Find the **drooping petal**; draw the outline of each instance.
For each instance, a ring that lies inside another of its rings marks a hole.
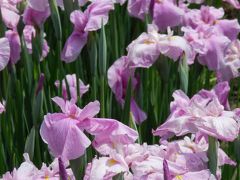
[[[85,28],[84,29],[85,32],[90,31],[95,31],[99,29],[103,26],[108,22],[108,15],[109,11],[114,9],[114,5],[112,0],[104,0],[100,1],[95,1],[90,4],[87,8],[86,13],[87,13],[88,21]]]
[[[10,45],[10,62],[13,64],[15,64],[20,60],[21,46],[20,38],[18,32],[10,30],[9,30],[5,32],[5,36],[8,38]]]
[[[128,3],[128,10],[129,14],[142,20],[144,20],[145,16],[145,15],[149,13],[149,11],[151,0],[129,0]]]
[[[73,31],[73,32],[67,40],[64,46],[64,48],[62,52],[61,53],[61,59],[67,63],[74,62],[72,61],[76,60],[80,53],[82,49],[85,45],[87,43],[87,39],[88,33],[78,33],[77,31]]]
[[[134,99],[132,97],[130,105],[130,110],[133,116],[133,120],[138,124],[140,124],[145,120],[147,119],[147,116],[145,112],[140,109],[140,108]]]
[[[56,157],[61,157],[64,159],[68,160],[75,159],[79,157],[84,153],[86,149],[91,143],[91,142],[87,137],[76,125],[77,121],[69,118],[62,114],[56,113],[54,114],[50,114],[46,115],[40,129],[40,134],[43,140],[47,143],[50,150],[52,154]]]
[[[50,15],[50,9],[48,8],[43,11],[38,11],[30,7],[27,7],[24,11],[23,18],[23,22],[27,25],[31,25],[35,26],[36,25],[40,27],[46,20]]]
[[[156,24],[161,31],[167,29],[167,27],[173,27],[178,25],[182,22],[183,14],[184,16],[184,11],[180,8],[175,5],[172,0],[161,0],[159,1],[155,1],[153,12],[153,23]]]

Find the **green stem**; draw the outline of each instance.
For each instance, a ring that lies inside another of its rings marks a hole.
[[[210,137],[210,135],[208,139],[209,141],[208,153],[209,163],[209,168],[211,173],[216,176],[217,167],[218,155],[217,145],[217,141],[214,137]]]

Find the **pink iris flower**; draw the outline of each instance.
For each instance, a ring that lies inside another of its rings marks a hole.
[[[73,75],[68,74],[70,75],[66,75],[66,80],[65,82],[65,79],[62,80],[62,95],[65,100],[70,99],[73,99],[76,103],[77,101],[77,79],[76,74],[71,74]],[[84,94],[89,90],[89,85],[85,85],[80,78],[79,80],[78,78],[79,88],[80,98]],[[66,82],[67,81],[70,93],[70,98],[68,98],[67,89],[67,87]],[[56,81],[55,84],[56,87],[59,88],[60,88],[60,81]]]
[[[40,27],[46,20],[50,15],[50,9],[48,8],[43,11],[39,11],[34,9],[30,7],[27,7],[24,11],[23,17],[23,21],[25,25],[39,26]]]
[[[95,31],[101,28],[101,26],[106,24],[108,21],[108,15],[109,11],[114,9],[114,5],[112,1],[110,0],[105,0],[101,1],[93,1],[87,8],[84,12],[77,10],[72,12],[71,15],[70,19],[71,21],[74,25],[74,30],[70,36],[67,40],[61,54],[61,59],[66,62],[69,63],[75,60],[77,60],[76,59],[87,42],[88,32],[91,31]]]
[[[148,28],[148,33],[143,33],[127,47],[128,53],[128,57],[131,62],[130,65],[132,67],[143,67],[147,68],[151,66],[157,60],[160,55],[161,54],[162,54],[174,60],[175,61],[179,59],[177,58],[184,57],[187,59],[188,64],[192,64],[194,59],[195,55],[187,41],[182,37],[178,36],[174,36],[172,31],[168,28],[168,34],[159,34],[158,31],[157,27],[153,25],[149,25]]]
[[[35,38],[36,34],[36,30],[35,30],[34,26],[30,25],[26,25],[23,30],[23,34],[27,49],[28,49],[29,54],[32,54],[32,39]],[[41,61],[48,55],[49,51],[49,47],[46,40],[44,38],[42,46],[42,53],[40,61],[41,59]]]
[[[208,159],[207,155],[208,143],[204,137],[198,138],[197,142],[195,138],[184,137],[184,139],[170,142],[166,142],[160,145],[135,144],[131,144],[120,146],[116,146],[115,149],[110,150],[104,157],[95,158],[88,165],[85,172],[84,180],[95,179],[109,179],[121,173],[125,180],[141,179],[145,180],[154,179],[164,179],[164,173],[170,179],[185,179],[189,177],[192,179],[195,175],[197,179],[216,179],[211,174],[208,168]],[[232,166],[237,164],[227,156],[224,151],[218,148],[218,167],[228,164]],[[218,179],[221,175],[221,170],[218,168]],[[166,170],[166,163],[167,165],[167,173]]]
[[[42,180],[48,179],[51,180],[57,180],[60,178],[59,173],[58,161],[56,158],[48,167],[44,162],[42,165],[41,169],[38,169],[31,161],[27,153],[23,154],[25,160],[20,166],[18,169],[14,168],[15,169],[11,172],[7,172],[2,176],[2,180],[15,180],[22,179],[31,180],[29,179]],[[63,166],[65,166],[67,173],[68,178],[69,178],[72,180],[74,180],[75,179],[73,173],[71,169],[70,169],[66,167],[70,164],[68,162]]]
[[[117,121],[112,119],[94,118],[95,115],[97,115],[100,109],[100,105],[98,101],[92,102],[87,105],[82,109],[81,109],[75,105],[74,101],[66,101],[63,99],[56,96],[53,100],[61,109],[63,113],[58,113],[48,114],[44,116],[44,120],[41,126],[40,133],[43,140],[47,143],[50,150],[54,157],[59,157],[64,160],[68,160],[75,159],[83,155],[86,149],[91,143],[91,142],[83,132],[85,130],[95,137],[94,142],[96,148],[102,145],[109,145],[124,144],[133,143],[138,137],[137,132]]]
[[[224,58],[223,58],[219,68],[217,70],[217,76],[219,81],[229,81],[233,78],[235,78],[240,76],[239,72],[240,66],[240,41],[238,40],[234,40],[236,41],[232,41],[225,51],[225,53]]]
[[[119,59],[115,61],[113,65],[109,68],[108,73],[108,83],[114,94],[118,102],[124,107],[124,104],[127,91],[128,81],[131,76],[131,80],[132,84],[131,85],[133,90],[137,89],[138,81],[134,75],[134,69],[129,68],[129,60],[127,56],[124,56]],[[133,97],[132,98],[130,104],[130,110],[136,123],[140,124],[141,123],[147,118],[146,114],[143,112],[137,104]]]
[[[228,87],[229,86],[227,82],[223,82],[216,85],[213,90],[209,91],[205,90],[201,90],[190,99],[180,90],[178,90],[173,93],[174,101],[170,104],[171,113],[166,122],[159,127],[154,131],[154,135],[157,135],[166,138],[174,134],[178,136],[184,135],[188,133],[196,133],[199,131],[203,133],[221,140],[228,141],[233,141],[238,135],[239,130],[238,117],[237,113],[234,111],[228,111],[224,109],[224,105],[222,103],[228,93],[221,93],[220,88],[224,86]]]

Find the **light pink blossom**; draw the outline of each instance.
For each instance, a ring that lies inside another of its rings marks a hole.
[[[72,74],[71,76],[70,74],[65,76],[66,80],[65,82],[65,79],[62,80],[62,95],[65,100],[72,98],[76,103],[77,99],[77,78],[76,74]],[[85,85],[80,78],[78,81],[80,97],[84,94],[89,90],[89,85]],[[67,81],[70,93],[70,97],[68,99],[67,88],[66,82]],[[60,82],[58,81],[56,81],[55,84],[57,88],[60,88]]]

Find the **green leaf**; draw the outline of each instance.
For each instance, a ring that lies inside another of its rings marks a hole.
[[[180,76],[181,88],[187,95],[188,89],[189,73],[189,69],[186,58],[184,58],[180,60],[178,69]]]
[[[86,165],[87,167],[86,152],[84,155],[76,159],[72,160],[70,160],[70,166],[74,174],[76,180],[79,180],[83,179],[85,170]]]
[[[218,153],[217,149],[218,149],[217,145],[218,141],[213,137],[209,136],[208,138],[209,144],[208,150],[207,152],[209,161],[208,163],[210,171],[214,176],[216,176],[217,166],[218,157]]]
[[[105,75],[106,73],[107,57],[107,47],[106,40],[105,29],[102,23],[101,34],[100,32],[99,47],[99,69],[100,75]]]
[[[42,93],[44,92],[40,91],[36,97],[35,99],[34,97],[33,106],[33,115],[32,113],[33,120],[33,124],[36,125],[37,125],[37,123],[40,119],[42,110],[43,100],[43,95]]]
[[[56,38],[60,41],[62,40],[62,33],[61,22],[58,9],[56,2],[56,0],[49,0],[49,3],[51,12],[51,16],[53,24],[55,30],[55,34]],[[70,0],[69,2],[71,2]]]
[[[33,127],[30,132],[29,135],[28,135],[26,140],[24,152],[28,153],[31,160],[32,159],[33,159],[34,154],[35,142],[35,127]]]
[[[79,4],[75,4],[77,3],[72,1],[73,0],[63,0],[64,7],[65,13],[66,11],[66,16],[69,17],[75,6],[76,10],[77,9],[76,6],[77,5]]]
[[[122,122],[127,125],[129,124],[130,120],[130,107],[132,92],[132,82],[131,78],[129,78],[128,83],[126,94],[124,105],[124,107],[122,117]]]

